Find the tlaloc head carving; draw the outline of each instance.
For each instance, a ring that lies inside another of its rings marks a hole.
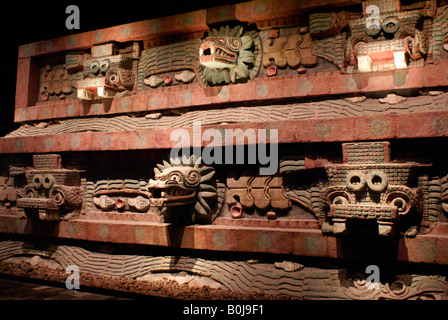
[[[255,31],[244,31],[243,26],[237,26],[233,28],[227,27],[222,27],[218,30],[214,29],[209,32],[202,42],[199,48],[199,62],[204,68],[203,72],[205,79],[209,84],[234,83],[239,80],[244,82],[250,80],[255,77],[259,69],[261,57],[261,41],[258,35]]]
[[[53,154],[43,155],[38,154],[33,156],[34,165],[34,169],[25,169],[25,173],[27,184],[24,188],[23,197],[17,200],[17,206],[24,209],[29,215],[38,214],[40,220],[58,220],[64,215],[70,212],[79,210],[83,201],[84,191],[81,185],[81,171],[77,170],[63,169],[60,155]]]
[[[147,187],[151,194],[150,202],[151,206],[162,207],[161,212],[165,220],[184,224],[197,223],[209,223],[215,216],[218,212],[217,203],[218,192],[216,187],[215,172],[213,168],[202,164],[202,158],[197,158],[192,156],[189,158],[176,159],[170,158],[169,162],[165,161],[154,169],[155,175],[155,179],[150,179]]]
[[[94,100],[124,96],[129,95],[134,85],[135,79],[135,75],[133,71],[133,67],[136,62],[139,50],[137,42],[133,44],[131,53],[121,54],[116,54],[116,46],[111,43],[92,47],[92,53],[91,57],[83,62],[84,71],[79,75],[81,79],[77,81],[76,85],[78,93],[78,98],[84,100]]]
[[[411,186],[410,177],[413,169],[420,165],[412,162],[404,163],[390,162],[390,144],[386,142],[361,142],[343,144],[344,163],[326,167],[329,180],[329,186],[323,189],[325,220],[322,227],[324,232],[336,234],[350,233],[349,229],[359,232],[354,226],[366,225],[367,221],[376,222],[379,236],[393,236],[397,230],[408,236],[415,236],[418,231],[418,227],[422,222],[422,213],[423,188],[420,182]]]

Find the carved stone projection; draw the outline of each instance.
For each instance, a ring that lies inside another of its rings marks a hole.
[[[251,0],[241,3],[153,19],[27,44],[19,48],[14,120],[20,127],[0,140],[0,273],[11,259],[44,257],[61,266],[78,265],[82,272],[119,277],[116,281],[153,279],[164,272],[174,278],[181,272],[204,278],[221,289],[252,294],[286,294],[290,298],[317,299],[448,299],[445,267],[448,262],[448,173],[445,148],[448,124],[448,0],[331,0],[309,1]],[[194,156],[177,159],[170,155],[178,128],[194,135],[182,143],[186,150],[203,152],[204,159]],[[391,265],[388,271],[382,268],[379,287],[367,288],[365,261],[372,265]],[[265,177],[257,172],[269,155],[270,168],[276,167],[277,172]],[[431,264],[432,275],[411,271],[414,265]],[[249,161],[239,162],[239,151],[245,150]],[[143,254],[154,247],[165,256]],[[204,161],[207,148],[212,162]],[[251,161],[252,151],[258,155],[257,162]],[[28,239],[37,246],[19,240]]]
[[[12,203],[15,203],[17,199],[17,194],[16,190],[14,186],[14,177],[0,177],[0,202],[6,207],[11,207]]]
[[[116,210],[120,212],[128,211],[147,212],[150,206],[150,202],[148,198],[150,195],[145,182],[131,179],[120,180],[119,178],[114,180],[100,180],[95,183],[93,193],[93,202],[97,207],[106,212]]]
[[[61,156],[54,154],[46,155],[33,155],[34,169],[25,171],[27,183],[24,189],[24,198],[17,199],[17,206],[25,209],[25,212],[32,214],[38,213],[40,220],[59,220],[61,216],[71,211],[80,209],[83,201],[83,190],[81,187],[81,171],[77,170],[62,169]]]
[[[91,52],[91,58],[83,62],[84,70],[80,79],[76,83],[78,98],[84,100],[94,100],[107,98],[107,99],[129,95],[134,86],[136,78],[136,74],[134,73],[136,61],[140,51],[138,42],[133,44],[131,53],[116,54],[116,46],[112,43],[101,45],[93,46]]]
[[[12,208],[16,207],[17,201],[19,198],[23,198],[25,196],[24,192],[23,183],[25,171],[25,167],[9,164],[9,172],[8,176],[0,176],[0,206],[7,208]]]
[[[310,33],[316,40],[316,49],[317,55],[326,58],[348,72],[358,71],[363,72],[394,70],[423,65],[428,56],[432,56],[435,50],[432,35],[437,33],[433,26],[437,11],[436,1],[432,0],[424,1],[411,5],[402,5],[400,0],[370,0],[362,2],[363,10],[361,15],[349,12],[329,13],[318,12],[310,14]]]
[[[42,122],[31,125],[25,124],[8,134],[7,137],[20,137],[38,135],[48,135],[61,133],[84,132],[89,130],[98,132],[121,131],[143,130],[160,128],[191,127],[195,121],[201,121],[202,125],[211,125],[225,123],[240,123],[287,120],[304,120],[312,118],[319,119],[333,119],[364,116],[365,115],[373,116],[391,114],[404,114],[408,113],[417,114],[421,112],[448,110],[446,102],[448,98],[448,93],[440,92],[435,95],[422,95],[406,98],[392,94],[383,99],[375,99],[359,96],[350,98],[332,99],[309,102],[300,102],[284,104],[254,106],[226,107],[215,109],[211,112],[207,110],[192,110],[179,114],[165,115],[161,113],[148,114],[147,116],[132,116],[126,115],[106,117],[82,118],[60,120],[54,123],[46,123]],[[382,126],[380,129],[372,127],[371,130],[375,132],[381,132],[386,129]]]
[[[139,89],[143,89],[143,84],[152,88],[160,87],[164,82],[166,86],[173,84],[172,77],[168,75],[161,77],[162,73],[175,72],[175,79],[184,83],[192,82],[195,77],[199,78],[198,67],[198,53],[200,40],[198,39],[164,46],[160,46],[143,50],[139,65],[138,78]]]
[[[236,254],[232,256],[224,255],[219,259],[212,259],[209,255],[198,253],[194,256],[187,253],[175,256],[168,253],[162,256],[152,255],[138,255],[98,252],[78,246],[69,245],[47,246],[37,246],[30,242],[14,241],[0,241],[0,263],[3,270],[8,270],[8,274],[19,275],[23,265],[31,264],[38,268],[47,268],[64,272],[68,265],[78,265],[85,277],[91,275],[97,278],[104,276],[120,280],[120,286],[125,281],[135,280],[135,285],[130,288],[147,287],[149,281],[171,281],[169,287],[173,287],[173,282],[188,283],[188,287],[200,286],[199,280],[208,287],[206,291],[208,295],[199,298],[207,298],[214,293],[214,289],[228,290],[234,293],[258,294],[262,292],[269,295],[284,295],[288,298],[305,299],[370,300],[448,300],[448,285],[446,276],[408,271],[405,273],[396,269],[392,271],[381,269],[382,275],[377,287],[368,285],[363,266],[346,267],[342,261],[335,261],[331,267],[326,264],[317,262],[310,266],[297,259],[285,260],[275,258],[265,261],[261,259],[252,259]],[[189,279],[196,279],[195,283]],[[224,294],[220,291],[216,294]]]
[[[260,66],[261,58],[261,41],[256,31],[245,31],[242,26],[237,26],[233,28],[226,26],[218,30],[212,29],[202,42],[199,48],[199,58],[200,64],[204,67],[202,72],[207,83],[211,85],[224,84],[228,84],[238,82],[246,82],[252,80],[257,74]]]
[[[228,189],[226,193],[226,201],[231,207],[231,211],[232,217],[236,218],[241,217],[242,209],[251,209],[256,208],[263,211],[272,210],[288,210],[291,206],[291,200],[285,195],[286,191],[283,182],[283,178],[279,176],[256,177],[248,175],[245,175],[238,178],[232,177],[227,179],[227,185]],[[268,217],[273,218],[276,216],[275,211],[269,211]]]
[[[357,60],[358,70],[362,72],[366,72],[391,69],[400,69],[407,68],[409,64],[409,60],[416,61],[423,58],[428,52],[429,46],[429,42],[427,38],[427,31],[422,28],[429,27],[424,21],[426,17],[434,17],[437,9],[436,5],[436,1],[426,1],[424,9],[416,10],[402,11],[400,1],[391,1],[384,0],[380,1],[367,1],[363,2],[363,9],[364,17],[360,19],[348,20],[352,34],[347,41],[346,52],[346,61]]]
[[[170,86],[173,82],[172,76],[165,73],[176,72],[173,77],[180,83],[189,83],[196,77],[201,85],[206,86],[250,81],[257,75],[261,60],[261,42],[256,31],[247,31],[241,26],[223,26],[219,30],[213,29],[207,33],[202,40],[198,39],[143,50],[139,70],[139,83],[143,83],[153,88],[157,87],[163,84]]]
[[[327,232],[335,234],[342,234],[350,231],[349,224],[361,221],[374,221],[377,225],[377,233],[382,236],[389,236],[394,234],[400,225],[407,236],[415,236],[422,220],[423,189],[421,185],[413,187],[408,185],[412,170],[420,165],[416,163],[391,163],[390,158],[390,144],[386,142],[368,142],[364,143],[353,143],[343,144],[344,163],[326,166],[327,175],[330,185],[323,190],[325,220],[322,227],[323,232]]]
[[[443,221],[448,221],[448,174],[440,176],[436,176],[431,179],[427,181],[428,197],[427,211],[428,221],[432,222]]]
[[[151,209],[161,216],[162,220],[181,224],[204,223],[209,223],[218,215],[223,201],[224,191],[222,184],[216,182],[215,176],[215,170],[211,167],[203,165],[202,159],[192,156],[188,158],[171,158],[154,168],[155,178],[148,181],[128,179],[120,180],[100,180],[95,183],[92,194],[95,206],[105,212],[131,212],[148,213]]]
[[[66,69],[54,69],[50,66],[46,66],[48,67],[41,71],[40,82],[40,89],[41,99],[46,102],[49,98],[49,95],[55,95],[62,99],[65,95],[69,95],[73,92],[72,82],[72,78]]]
[[[448,175],[445,176],[445,177],[441,179],[442,184],[441,193],[441,203],[444,213],[448,218]]]
[[[48,57],[42,57],[35,60],[40,67],[39,86],[39,96],[38,100],[43,102],[52,101],[56,101],[66,99],[71,99],[76,97],[76,82],[81,79],[83,66],[84,61],[88,60],[91,56],[82,51],[81,51],[79,52],[70,52]]]
[[[155,178],[149,180],[147,187],[151,195],[150,204],[161,209],[160,211],[165,221],[170,221],[183,224],[200,223],[210,223],[219,213],[222,203],[222,193],[216,181],[214,168],[206,166],[202,163],[202,158],[193,155],[189,158],[170,158],[169,162],[165,161],[154,168]]]
[[[317,57],[313,52],[313,43],[309,33],[304,34],[294,34],[287,37],[281,37],[273,39],[270,41],[263,41],[263,67],[268,68],[272,63],[279,68],[284,68],[288,67],[294,69],[302,65],[306,67],[312,67],[317,65]]]

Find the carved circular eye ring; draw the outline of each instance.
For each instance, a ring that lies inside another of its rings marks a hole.
[[[403,215],[407,214],[410,210],[410,206],[406,200],[400,197],[396,197],[391,201],[390,205],[395,207],[398,209],[398,213],[401,215]]]
[[[393,34],[397,32],[400,27],[400,22],[398,18],[394,17],[390,17],[386,19],[385,19],[382,24],[382,28],[384,31],[385,32],[389,34]]]
[[[106,77],[110,83],[110,84],[115,85],[117,85],[118,84],[120,79],[120,75],[118,71],[113,69],[111,69],[106,75]]]
[[[176,172],[172,172],[174,173],[171,173],[170,178],[170,180],[177,181],[175,182],[180,183],[182,181],[182,177],[180,173]]]
[[[108,70],[109,70],[111,64],[109,59],[104,59],[106,60],[102,60],[100,64],[100,71],[104,73]]]
[[[62,205],[64,202],[64,198],[62,193],[57,193],[53,195],[53,202],[57,205]]]
[[[98,73],[100,68],[100,64],[99,61],[95,61],[97,60],[90,62],[90,71],[92,74],[96,74]]]
[[[369,29],[366,25],[365,31],[366,33],[366,34],[373,37],[378,35],[381,31],[381,29],[379,25],[372,24]]]
[[[386,204],[387,204],[393,207],[397,208],[398,212],[400,215],[404,215],[408,213],[410,211],[411,207],[411,200],[407,194],[402,192],[393,192],[386,196]]]
[[[60,190],[56,189],[52,191],[51,198],[54,204],[58,206],[60,206],[64,204],[65,202],[65,196],[63,192]]]
[[[336,190],[329,193],[327,197],[327,203],[329,206],[334,205],[347,205],[351,203],[350,198],[350,194],[345,191],[340,190]]]
[[[37,191],[34,188],[30,186],[26,186],[25,189],[25,198],[36,198],[38,194],[37,195]]]
[[[388,180],[386,176],[383,172],[377,171],[370,173],[367,178],[367,186],[372,190],[377,192],[381,192],[385,190],[387,188],[388,184]]]
[[[366,179],[364,175],[361,171],[352,171],[347,174],[346,179],[346,185],[349,190],[354,191],[360,191],[364,189],[366,185]]]
[[[42,183],[44,179],[43,175],[37,174],[33,177],[33,179],[32,183],[34,188],[37,189],[41,188],[42,187]]]
[[[42,181],[42,187],[46,189],[50,189],[53,185],[55,182],[55,180],[53,176],[51,175],[45,175]]]
[[[226,42],[226,38],[222,37],[221,37],[217,39],[217,42],[221,44],[226,44],[227,40]]]

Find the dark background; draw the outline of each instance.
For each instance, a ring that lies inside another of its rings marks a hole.
[[[164,0],[156,1],[152,0],[142,1],[100,1],[96,0],[86,1],[57,1],[49,2],[35,1],[30,3],[18,0],[9,2],[3,6],[1,25],[2,43],[1,47],[2,57],[2,87],[4,94],[1,100],[1,113],[0,138],[19,127],[14,122],[14,112],[18,47],[25,44],[89,31],[134,22],[168,16],[228,4],[246,2],[241,0],[188,0],[180,1]],[[80,10],[80,30],[69,30],[64,26],[68,16],[65,12],[68,5],[77,5]]]

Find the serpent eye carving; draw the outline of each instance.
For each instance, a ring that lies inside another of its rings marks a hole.
[[[180,173],[176,172],[175,172],[171,174],[171,180],[176,182],[179,183],[182,181],[182,178]]]

